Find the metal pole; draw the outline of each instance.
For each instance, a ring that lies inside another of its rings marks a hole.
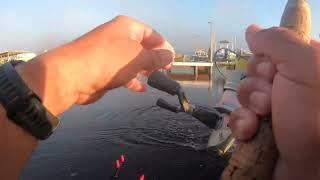
[[[212,26],[212,22],[211,21],[207,22],[210,24],[210,58],[209,56],[210,59],[209,60],[212,64],[213,60],[212,58],[213,56],[213,42],[212,44],[213,38],[213,34],[212,30],[213,30]]]
[[[212,23],[211,21],[207,22],[210,24],[210,63],[214,62],[213,61],[213,30]],[[212,81],[213,71],[213,66],[209,67],[209,80]],[[215,49],[214,53],[216,51]]]
[[[216,48],[216,34],[213,28],[212,27],[213,35],[213,41],[212,39],[214,48],[213,52],[215,53],[217,49]]]
[[[237,36],[235,35],[234,39],[235,37],[234,42],[234,49],[236,52],[237,48]]]
[[[234,39],[233,38],[235,37],[232,36],[231,48],[233,52],[234,50]]]
[[[214,52],[218,51],[217,50],[217,42],[215,40],[214,45]]]

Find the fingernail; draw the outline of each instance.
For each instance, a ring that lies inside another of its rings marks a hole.
[[[272,65],[270,62],[263,62],[259,64],[258,63],[257,69],[257,73],[261,74],[262,75],[267,75],[271,73]]]
[[[245,33],[247,39],[252,37],[254,33],[254,32],[251,27],[252,26],[248,27]]]
[[[140,89],[139,93],[140,92],[146,92],[147,91],[147,87],[143,85]]]
[[[249,26],[246,31],[246,34],[250,34],[248,35],[254,34],[260,31],[261,29],[258,25],[254,24],[253,24]]]
[[[254,122],[246,122],[249,120],[242,119],[238,119],[239,123],[240,121],[239,129],[238,127],[234,133],[234,135],[238,140],[242,141],[246,141],[252,138],[255,134],[257,129],[255,124],[252,123]]]
[[[269,103],[268,98],[270,98],[265,93],[256,91],[251,94],[249,98],[249,108],[257,114],[262,115],[266,115],[264,114],[268,113],[270,104]]]
[[[236,119],[236,126],[235,130],[234,128],[232,132],[235,137],[239,140],[245,140],[244,136],[246,135],[243,133],[243,127],[244,129],[243,124],[244,120],[242,119]]]
[[[162,62],[162,66],[164,67],[171,63],[172,61],[173,63],[174,55],[168,50],[160,50],[159,54]]]
[[[165,70],[167,70],[171,69],[172,65],[172,63],[169,64],[164,67]]]
[[[145,86],[141,84],[136,87],[134,88],[136,89],[130,89],[131,91],[138,92],[146,92],[147,89],[146,86]]]
[[[234,137],[235,137],[239,140],[243,140],[245,135],[244,136],[243,129],[247,127],[243,125],[245,122],[242,118],[238,117],[237,118],[229,119],[229,121],[228,125],[230,128]]]
[[[175,54],[175,51],[172,45],[167,41],[165,41],[164,46],[165,48],[169,50],[174,54]]]
[[[236,120],[236,124],[234,129],[232,129],[233,134],[238,140],[245,141],[250,139],[254,136],[257,131],[258,127],[258,120],[253,117],[249,117],[251,118],[242,119],[242,118]]]
[[[246,39],[247,41],[252,38],[255,34],[261,30],[262,29],[258,26],[256,25],[252,25],[248,27],[245,34],[246,35]]]

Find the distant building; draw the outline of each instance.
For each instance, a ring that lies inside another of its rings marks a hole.
[[[8,51],[4,52],[0,52],[0,64],[4,64],[12,60],[17,60],[28,61],[34,58],[35,56],[36,58],[36,54],[34,53],[29,52],[25,51]]]
[[[201,49],[196,51],[195,50],[193,57],[194,61],[208,61],[209,59],[209,55],[207,51]]]
[[[194,52],[195,56],[202,58],[208,58],[208,52],[204,50],[200,49],[202,50],[198,50]]]
[[[219,41],[219,48],[229,48],[229,46],[231,43],[232,42],[225,40],[221,40],[223,41]]]

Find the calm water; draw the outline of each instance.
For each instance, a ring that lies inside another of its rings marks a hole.
[[[104,180],[109,180],[115,170],[115,160],[123,153],[126,157],[126,163],[120,172],[119,180],[138,180],[140,175],[144,174],[146,180],[194,179],[218,179],[218,178],[227,160],[209,155],[205,151],[206,144],[211,131],[206,127],[196,120],[185,114],[175,114],[161,109],[155,105],[156,100],[160,97],[172,103],[178,104],[176,98],[159,91],[149,88],[149,92],[141,94],[129,92],[125,89],[120,89],[109,92],[105,97],[98,102],[89,106],[76,106],[61,116],[62,124],[56,132],[49,140],[42,142],[34,153],[22,176],[22,180],[51,180],[72,179],[81,180],[85,179]],[[206,106],[212,106],[218,99],[221,85],[215,84],[213,90],[208,90],[209,82],[186,82],[182,83],[191,102]]]

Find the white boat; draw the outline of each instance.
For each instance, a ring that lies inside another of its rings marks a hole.
[[[4,64],[12,60],[17,60],[28,61],[32,59],[37,56],[35,53],[24,51],[6,51],[4,52],[0,52],[0,64]]]

